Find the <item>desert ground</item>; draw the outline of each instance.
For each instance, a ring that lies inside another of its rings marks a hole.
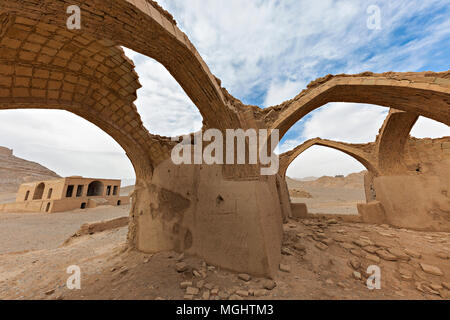
[[[306,203],[309,213],[318,214],[358,214],[357,209],[357,203],[364,203],[366,202],[363,184],[364,171],[359,173],[355,173],[345,177],[332,177],[310,178],[306,180],[298,180],[287,177],[287,182],[291,195],[291,201],[294,203]]]
[[[450,299],[450,233],[419,232],[374,225],[340,222],[334,219],[321,218],[302,220],[290,220],[284,226],[283,259],[280,272],[274,280],[239,274],[210,265],[195,257],[171,252],[148,254],[126,249],[127,227],[123,227],[72,237],[83,224],[128,216],[129,206],[116,207],[107,206],[98,208],[54,214],[0,214],[0,299],[230,299],[234,300],[247,299]],[[67,267],[77,265],[81,270],[81,290],[69,290],[66,285]],[[369,265],[378,265],[381,270],[381,289],[369,290],[365,282],[369,276],[366,272]],[[313,188],[308,190],[312,195],[325,194],[329,191],[315,192]]]

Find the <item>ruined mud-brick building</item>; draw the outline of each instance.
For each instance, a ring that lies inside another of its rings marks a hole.
[[[77,209],[93,208],[103,205],[112,205],[117,206],[129,203],[129,196],[120,196],[120,180],[94,179],[74,176],[70,177],[22,184],[19,188],[15,203],[10,203],[0,204],[0,212],[43,212],[47,213],[62,212]]]
[[[145,252],[176,250],[199,256],[210,264],[259,275],[274,276],[279,268],[283,219],[292,213],[286,184],[281,174],[260,176],[260,165],[174,165],[169,156],[175,144],[171,139],[151,134],[143,125],[134,103],[140,85],[132,62],[126,58],[121,45],[156,60],[167,69],[198,108],[203,118],[204,129],[279,129],[281,139],[295,123],[312,111],[330,102],[352,102],[378,105],[399,110],[385,127],[374,151],[366,151],[374,156],[368,166],[372,166],[374,175],[367,178],[374,198],[384,209],[385,216],[392,215],[408,201],[408,205],[415,208],[408,215],[421,217],[418,221],[431,220],[437,230],[450,230],[448,158],[443,158],[438,171],[418,172],[407,164],[404,147],[409,136],[410,125],[416,116],[423,116],[450,125],[450,72],[366,73],[351,75],[329,75],[312,82],[299,95],[280,105],[264,109],[246,105],[230,95],[213,74],[189,39],[178,27],[172,16],[152,0],[71,0],[10,0],[0,2],[0,109],[36,108],[63,109],[78,115],[100,127],[122,146],[134,166],[137,178],[130,215],[129,245]],[[68,30],[66,10],[69,5],[78,5],[82,13],[81,30]],[[401,218],[395,225],[407,224],[409,219]],[[389,191],[391,179],[397,186]]]

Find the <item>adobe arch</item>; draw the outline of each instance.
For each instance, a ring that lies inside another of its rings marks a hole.
[[[350,144],[323,139],[316,138],[307,141],[292,150],[280,155],[280,163],[279,172],[280,176],[284,178],[286,175],[287,170],[290,164],[302,153],[314,145],[322,146],[334,149],[345,153],[352,157],[365,166],[369,172],[376,176],[379,174],[376,162],[371,153],[372,148],[371,144],[363,144],[359,145],[355,144]]]
[[[280,139],[299,120],[314,110],[330,102],[343,102],[364,103],[389,107],[428,117],[437,121],[450,125],[450,71],[438,73],[431,72],[415,73],[386,73],[380,74],[366,73],[354,75],[345,75],[329,76],[318,79],[309,84],[307,89],[303,91],[297,96],[279,106],[266,109],[264,114],[271,129],[280,129]]]
[[[0,11],[23,16],[18,18],[21,23],[34,25],[38,22],[47,26],[52,26],[59,33],[70,38],[77,36],[88,37],[98,40],[104,40],[113,46],[124,46],[158,61],[167,69],[180,85],[198,108],[206,124],[212,127],[223,129],[239,127],[239,118],[227,101],[218,81],[211,73],[208,67],[187,37],[177,26],[172,16],[153,1],[147,0],[118,0],[107,2],[100,0],[93,1],[90,5],[81,0],[71,1],[70,5],[78,5],[82,13],[81,30],[69,31],[66,27],[66,20],[69,15],[65,14],[67,6],[66,2],[49,0],[31,1],[12,0],[0,2]]]

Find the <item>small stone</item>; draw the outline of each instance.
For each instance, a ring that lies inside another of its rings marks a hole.
[[[193,300],[194,298],[194,296],[192,295],[186,295],[188,294],[184,295],[184,300]]]
[[[215,269],[215,266],[209,266],[207,267],[208,271],[213,272],[211,271],[215,271],[216,267]]]
[[[364,247],[369,246],[374,244],[369,240],[365,239],[360,239],[362,238],[355,240],[354,239],[353,243],[360,247]]]
[[[390,261],[397,261],[397,257],[393,255],[387,251],[385,250],[379,250],[376,252],[379,257],[385,260]]]
[[[110,269],[110,272],[113,272],[117,270],[116,267],[114,267]]]
[[[211,295],[218,295],[219,293],[219,289],[217,288],[215,288],[210,291]]]
[[[442,285],[445,289],[450,290],[450,282],[442,282]]]
[[[208,290],[212,290],[213,289],[213,285],[211,283],[207,283],[203,286]]]
[[[197,280],[196,287],[200,289],[203,288],[205,281],[203,280],[199,280],[198,282]]]
[[[180,261],[180,263],[183,259],[184,261],[185,255],[186,254],[182,253],[178,256],[177,261]]]
[[[327,249],[328,249],[328,245],[324,244],[326,243],[319,242],[314,245],[319,249],[323,251]]]
[[[247,282],[251,280],[251,276],[247,274],[239,274],[238,277],[239,279],[244,281]]]
[[[380,250],[377,247],[373,246],[367,246],[363,248],[363,250],[369,253],[374,254],[375,254],[377,250]]]
[[[245,290],[238,290],[237,289],[236,294],[242,297],[247,297],[249,296],[249,292]]]
[[[254,291],[254,296],[257,297],[262,297],[267,295],[268,294],[268,290],[264,289],[258,289]]]
[[[197,270],[193,270],[193,275],[196,277],[201,278],[202,276]]]
[[[440,252],[435,255],[441,259],[446,260],[450,259],[450,254],[445,252]]]
[[[176,264],[176,268],[177,272],[181,273],[184,272],[188,270],[188,265],[184,262],[180,262]]]
[[[333,243],[333,239],[329,238],[326,238],[320,241],[320,242],[328,246],[329,246]]]
[[[421,254],[415,251],[409,249],[405,249],[404,252],[408,255],[413,258],[417,258],[417,259],[421,258]]]
[[[294,254],[293,253],[289,248],[284,247],[283,249],[282,247],[281,253],[284,255],[290,256]]]
[[[199,294],[199,289],[194,287],[187,287],[186,290],[186,295],[191,295],[195,296],[195,295]]]
[[[366,259],[375,263],[379,263],[380,262],[380,258],[378,256],[371,254],[366,254],[365,257]]]
[[[362,278],[362,276],[360,272],[354,271],[353,273],[353,277],[357,280],[361,280]]]
[[[181,282],[180,284],[180,288],[183,289],[185,289],[189,287],[192,287],[193,284],[192,281],[184,281],[186,282]]]
[[[279,266],[280,271],[288,273],[292,272],[291,271],[291,269],[289,265],[281,264]]]
[[[388,251],[399,259],[399,260],[408,261],[411,259],[409,255],[408,255],[402,250],[394,248],[388,248]]]
[[[326,282],[326,284],[333,285],[334,284],[333,280],[329,279],[327,279]]]
[[[120,272],[120,274],[124,275],[124,274],[128,273],[129,270],[127,269],[129,268],[123,267]]]
[[[243,298],[238,295],[234,294],[230,296],[229,299],[230,300],[243,300]]]
[[[343,247],[343,248],[348,250],[355,249],[355,246],[349,243],[341,243],[340,246]]]
[[[203,291],[202,299],[205,300],[209,300],[210,298],[210,291],[208,290],[204,292]]]
[[[358,257],[362,257],[363,256],[363,252],[359,249],[352,249],[351,248],[350,253]]]
[[[271,290],[273,290],[277,285],[275,281],[268,279],[269,280],[265,280],[262,285],[264,289]]]
[[[337,285],[338,286],[342,288],[346,288],[345,284],[341,282],[338,282]]]
[[[420,265],[423,271],[426,273],[438,276],[442,276],[443,274],[441,270],[437,267],[431,265],[423,264],[425,263],[420,263]]]
[[[429,284],[430,288],[436,291],[439,291],[443,289],[444,288],[440,285],[436,284],[430,284],[430,286]]]
[[[52,289],[47,291],[46,290],[45,295],[49,295],[48,296],[53,294],[55,291],[55,289]]]
[[[303,245],[298,243],[294,245],[294,249],[301,252],[306,252],[306,247]]]
[[[218,297],[223,300],[228,299],[229,297],[229,296],[226,292],[222,292],[222,291],[218,293]]]
[[[355,259],[351,259],[349,263],[350,263],[350,265],[353,269],[358,270],[361,266],[361,262],[359,260]]]
[[[329,225],[334,224],[338,224],[338,221],[335,219],[330,219],[329,221],[328,219],[328,224],[331,224]]]

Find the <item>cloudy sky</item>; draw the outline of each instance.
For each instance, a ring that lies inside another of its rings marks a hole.
[[[232,94],[246,103],[266,107],[280,103],[295,96],[312,80],[327,74],[395,71],[444,71],[449,69],[450,61],[450,0],[403,0],[389,1],[329,0],[313,1],[285,0],[281,1],[263,0],[164,0],[159,3],[174,16],[182,30],[186,32],[212,71]],[[79,175],[131,179],[135,174],[122,149],[107,135],[90,123],[64,111],[0,111],[0,144],[15,149],[16,155],[41,163],[62,175]],[[151,133],[169,136],[191,132],[201,128],[202,119],[196,108],[177,83],[160,64],[130,50],[126,50],[127,55],[134,60],[143,88],[138,91],[137,106],[145,125]],[[312,113],[293,126],[281,143],[280,150],[285,152],[308,139],[318,137],[349,142],[366,142],[373,141],[387,113],[387,108],[370,105],[331,103]],[[298,177],[345,174],[362,170],[362,166],[355,160],[339,152],[321,147],[313,147],[300,156],[289,168],[288,175]],[[421,117],[411,133],[417,137],[437,137],[450,135],[450,127]],[[374,7],[380,9],[380,29],[369,28],[373,19]]]

